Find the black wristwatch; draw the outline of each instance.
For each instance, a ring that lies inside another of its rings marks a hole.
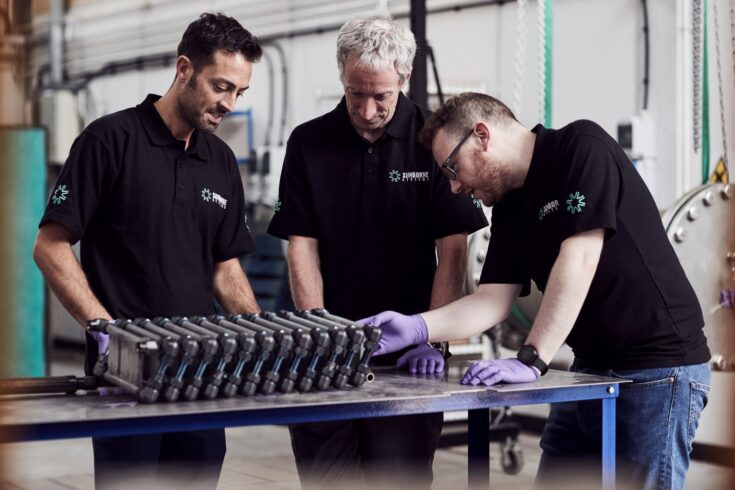
[[[540,358],[536,349],[533,345],[527,344],[521,347],[517,354],[517,359],[525,365],[535,367],[540,371],[540,375],[543,376],[548,370],[548,365],[542,360]]]

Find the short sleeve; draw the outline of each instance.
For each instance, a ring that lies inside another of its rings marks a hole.
[[[302,155],[302,151],[298,139],[298,132],[294,131],[287,144],[279,187],[279,196],[275,208],[273,217],[269,225],[268,233],[282,239],[287,239],[291,235],[314,237],[318,236],[315,222],[313,200]]]
[[[440,238],[454,234],[463,233],[469,234],[488,226],[480,201],[461,194],[453,194],[448,181],[441,173],[438,167],[434,165],[434,175],[431,211],[431,234],[434,239]]]
[[[216,262],[221,262],[255,252],[255,246],[247,224],[245,198],[241,180],[235,157],[231,154],[230,166],[231,197],[227,204],[224,220],[219,226],[213,249],[213,257]]]
[[[518,215],[522,207],[518,206],[515,197],[498,204],[493,207],[491,222],[491,234],[487,252],[479,283],[484,284],[522,284],[521,296],[526,296],[530,291],[530,271],[528,265],[529,259],[526,252],[527,240],[527,235],[522,224],[524,220]]]
[[[562,171],[558,187],[561,191],[561,212],[557,218],[557,236],[561,241],[575,234],[599,228],[605,229],[606,240],[616,233],[617,208],[620,192],[620,175],[614,154],[603,141],[592,135],[581,134],[572,139],[564,153],[563,164],[569,166]]]
[[[85,131],[74,141],[69,155],[53,189],[39,227],[49,222],[57,223],[68,229],[72,237],[72,243],[79,241],[84,234],[87,227],[94,217],[100,204],[113,187],[118,171],[118,167],[112,152],[104,142],[89,131]]]

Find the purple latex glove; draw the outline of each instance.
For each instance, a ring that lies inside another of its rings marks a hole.
[[[90,330],[89,333],[94,339],[97,343],[98,348],[98,352],[100,355],[106,352],[108,348],[109,344],[109,335],[99,332]]]
[[[400,350],[405,347],[412,345],[419,345],[427,343],[428,339],[428,332],[424,319],[419,315],[408,316],[392,311],[385,311],[373,316],[358,321],[359,326],[365,325],[378,326],[382,329],[382,334],[378,344],[378,348],[373,355],[381,355],[386,354]]]
[[[408,372],[415,374],[427,374],[442,373],[444,368],[445,361],[441,353],[436,349],[427,344],[422,344],[407,352],[399,358],[396,364],[396,368],[401,368],[408,365]]]
[[[100,332],[94,331],[89,331],[90,336],[92,336],[97,343],[98,348],[98,352],[100,355],[104,353],[108,350],[109,344],[109,335]],[[118,387],[106,387],[100,386],[97,390],[101,397],[102,396],[119,395],[125,393],[123,389]]]
[[[486,386],[490,386],[500,382],[511,383],[527,383],[536,381],[539,377],[540,373],[534,368],[521,363],[518,359],[512,358],[508,359],[492,360],[475,362],[469,367],[460,383],[474,385],[482,384]]]

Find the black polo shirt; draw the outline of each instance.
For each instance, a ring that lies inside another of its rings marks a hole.
[[[540,125],[535,128],[536,141],[529,172],[523,187],[511,193],[493,208],[491,239],[480,283],[521,283],[526,295],[531,278],[543,292],[562,242],[574,234],[600,228],[605,229],[605,240],[597,270],[578,318],[567,340],[578,358],[587,366],[617,369],[633,369],[695,364],[707,361],[710,356],[702,329],[704,323],[700,306],[693,290],[666,235],[656,206],[642,179],[618,144],[599,126],[589,121],[577,121],[559,130],[546,129]]]
[[[337,314],[356,319],[390,309],[410,315],[429,309],[436,260],[435,240],[453,234],[470,233],[487,225],[484,215],[469,197],[451,194],[448,182],[437,168],[429,151],[418,142],[418,134],[427,115],[400,93],[395,114],[383,136],[372,144],[361,138],[350,123],[344,98],[333,111],[297,127],[289,137],[279,191],[279,202],[268,232],[285,240],[292,235],[318,238],[325,307]]]
[[[70,230],[74,242],[81,240],[81,263],[94,293],[113,316],[123,317],[187,315],[213,312],[213,265],[255,250],[245,221],[244,196],[236,160],[228,146],[214,135],[195,131],[188,149],[184,151],[184,142],[174,138],[153,105],[159,96],[149,95],[140,105],[100,118],[88,126],[75,141],[40,224],[55,222]]]

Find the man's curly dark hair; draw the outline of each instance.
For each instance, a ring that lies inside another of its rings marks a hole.
[[[257,38],[247,30],[235,19],[220,13],[203,13],[199,18],[191,23],[187,28],[178,47],[178,56],[187,56],[192,62],[195,69],[199,71],[213,62],[214,53],[219,50],[229,53],[240,53],[250,62],[258,62],[262,54],[262,49]]]

